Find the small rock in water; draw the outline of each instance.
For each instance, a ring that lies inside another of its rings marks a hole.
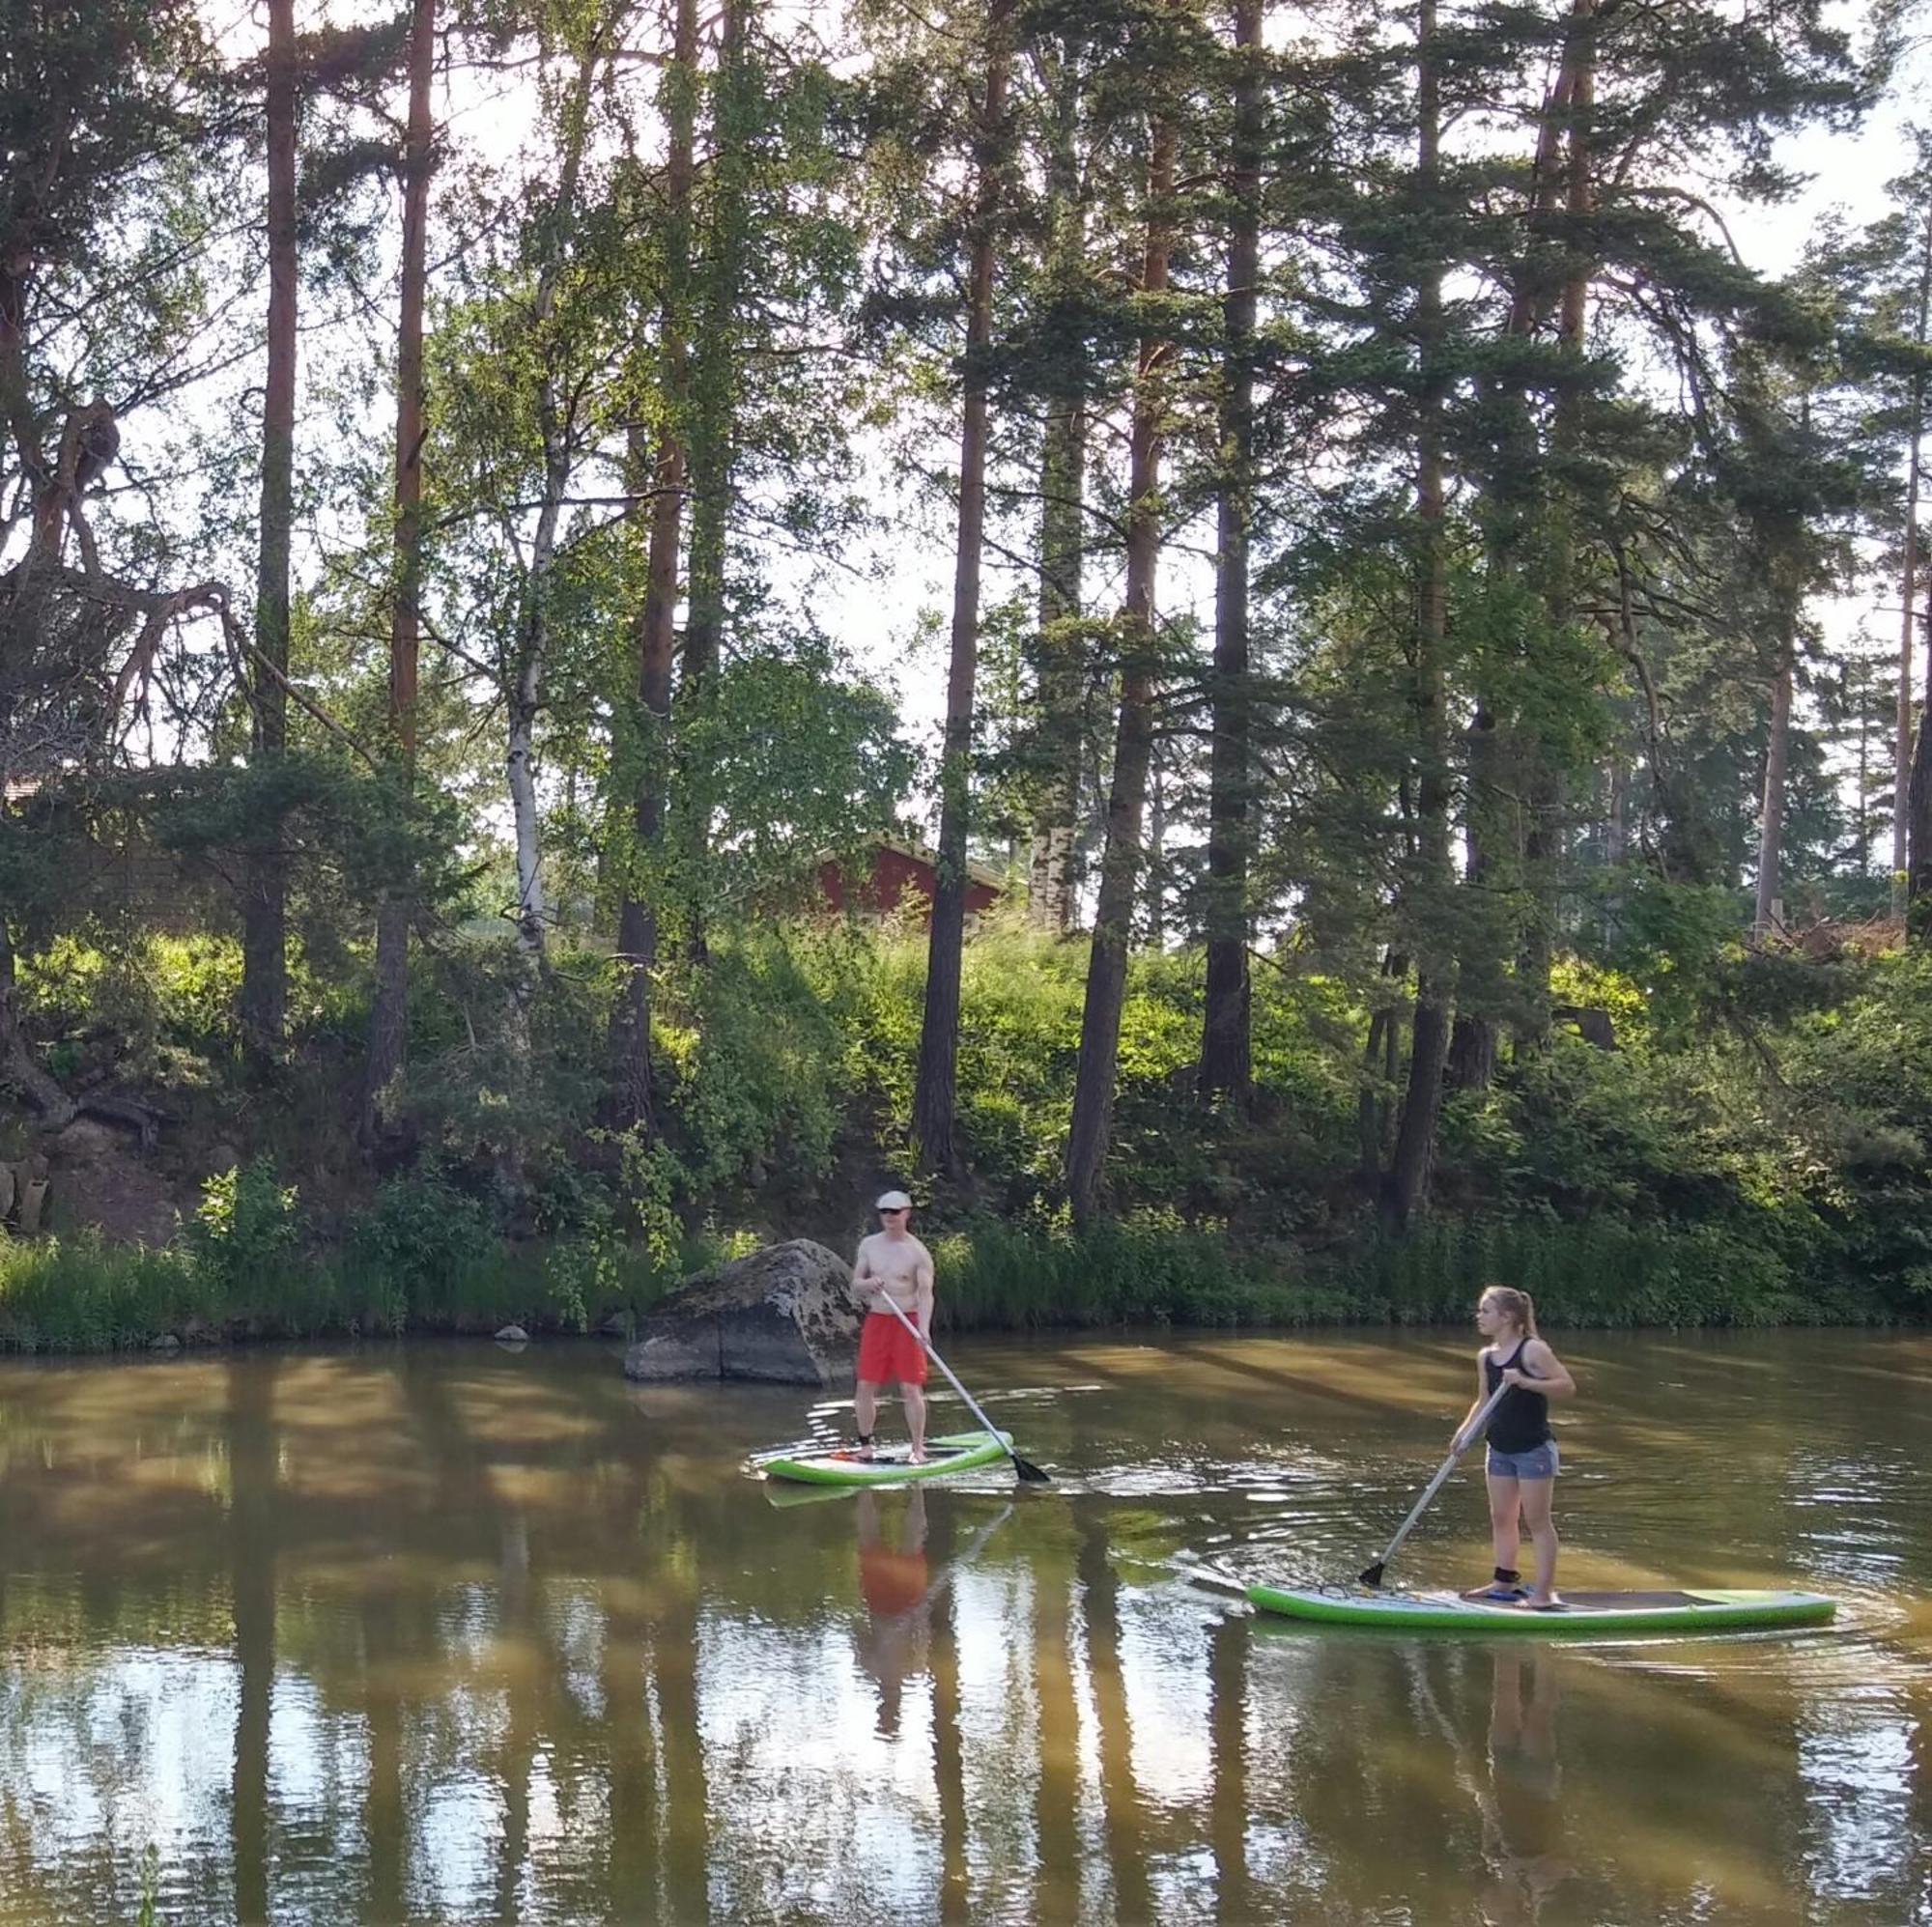
[[[182,1340],[175,1333],[164,1333],[156,1337],[151,1343],[151,1349],[162,1352],[173,1352],[182,1349]]]
[[[528,1344],[528,1334],[524,1328],[513,1323],[500,1328],[495,1335],[496,1341],[500,1344],[516,1346]]]

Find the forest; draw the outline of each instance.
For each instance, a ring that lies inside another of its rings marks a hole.
[[[1925,23],[1909,0],[8,0],[0,106],[0,1346],[101,1347],[169,1337],[619,1324],[690,1268],[779,1235],[850,1243],[879,1187],[908,1184],[940,1264],[941,1325],[1455,1318],[1494,1278],[1577,1323],[1911,1319],[1932,1301],[1932,593],[1920,504],[1932,309],[1932,130],[1909,119]],[[822,901],[827,865],[860,873],[883,841],[930,852],[933,893],[880,917]],[[1815,213],[1805,143],[1889,128],[1854,206]]]

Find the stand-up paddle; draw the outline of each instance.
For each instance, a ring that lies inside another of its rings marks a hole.
[[[1011,1461],[1020,1480],[1027,1483],[1051,1484],[1051,1476],[1017,1453],[986,1416],[930,1343],[888,1293],[880,1292],[879,1299],[915,1338],[990,1437],[999,1442],[1004,1453]]]
[[[1381,1586],[1386,1567],[1469,1446],[1482,1435],[1483,1426],[1510,1387],[1500,1382],[1472,1419],[1458,1435],[1450,1453],[1435,1473],[1379,1558],[1361,1572],[1358,1577],[1360,1585],[1376,1590]]]

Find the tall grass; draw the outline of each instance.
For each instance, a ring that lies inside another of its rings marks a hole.
[[[1503,1283],[1532,1293],[1541,1318],[1556,1325],[1609,1327],[1728,1325],[1883,1321],[1887,1315],[1880,1298],[1838,1282],[1813,1285],[1777,1251],[1741,1239],[1721,1226],[1635,1225],[1613,1219],[1575,1221],[1480,1219],[1433,1221],[1401,1239],[1374,1237],[1335,1264],[1330,1276],[1360,1317],[1415,1324],[1465,1319],[1486,1285]]]
[[[934,1241],[938,1323],[954,1329],[1015,1329],[1139,1323],[1279,1326],[1339,1320],[1351,1315],[1345,1293],[1307,1278],[1301,1262],[1285,1247],[1244,1256],[1221,1233],[1149,1216],[1101,1223],[1083,1233],[1054,1221],[1019,1224],[984,1218]]]
[[[1321,1260],[1289,1243],[1242,1244],[1221,1232],[1149,1213],[1075,1233],[1065,1220],[979,1218],[930,1239],[938,1275],[938,1323],[943,1330],[1084,1328],[1129,1324],[1262,1328],[1347,1322],[1462,1323],[1484,1286],[1502,1282],[1529,1290],[1551,1326],[1756,1325],[1883,1321],[1888,1315],[1879,1293],[1806,1283],[1780,1255],[1708,1227],[1678,1229],[1613,1222],[1434,1221],[1403,1240],[1371,1237]],[[328,1249],[297,1248],[246,1185],[225,1233],[201,1220],[184,1242],[164,1252],[110,1245],[96,1236],[0,1243],[0,1350],[98,1352],[146,1345],[159,1335],[280,1339],[490,1330],[512,1321],[533,1330],[584,1331],[648,1312],[687,1273],[740,1249],[709,1234],[690,1239],[669,1264],[604,1234],[511,1244],[441,1186],[405,1190],[381,1201]],[[234,1238],[258,1241],[264,1261],[250,1264]]]

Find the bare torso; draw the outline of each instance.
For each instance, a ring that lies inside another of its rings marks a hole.
[[[865,1238],[859,1246],[854,1271],[854,1291],[869,1309],[885,1310],[874,1302],[881,1293],[890,1297],[906,1316],[917,1319],[921,1282],[931,1278],[932,1259],[921,1240],[907,1233],[879,1232]]]

